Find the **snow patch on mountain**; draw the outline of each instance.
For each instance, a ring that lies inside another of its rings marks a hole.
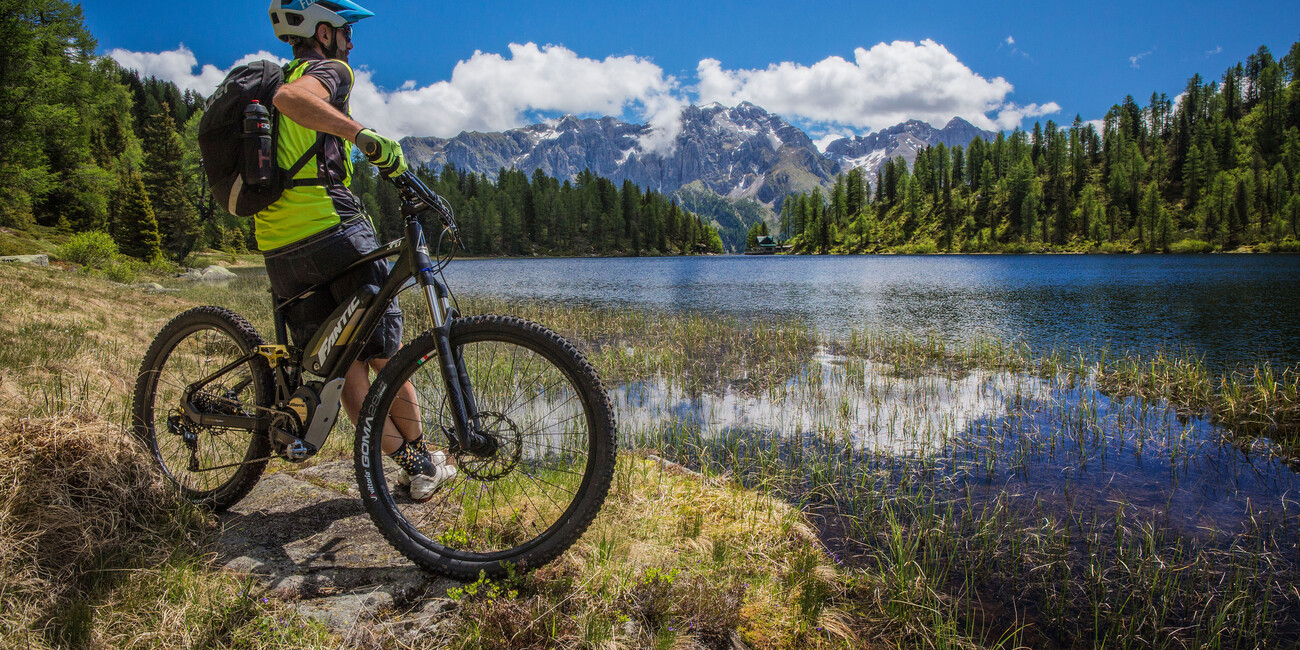
[[[696,181],[720,197],[755,200],[776,208],[790,192],[808,192],[814,187],[830,188],[838,174],[862,167],[871,182],[884,161],[900,155],[911,164],[921,149],[940,143],[965,145],[977,135],[990,139],[995,135],[979,129],[956,117],[940,130],[920,121],[911,121],[863,136],[844,137],[815,143],[805,132],[749,101],[730,108],[715,102],[704,106],[657,106],[656,120],[648,124],[630,124],[611,117],[595,119],[567,116],[519,129],[493,133],[464,132],[454,138],[406,138],[402,142],[410,160],[419,165],[438,168],[450,163],[461,169],[494,177],[500,168],[515,168],[531,173],[535,168],[557,178],[572,180],[585,169],[619,183],[627,179],[649,190],[672,192]]]

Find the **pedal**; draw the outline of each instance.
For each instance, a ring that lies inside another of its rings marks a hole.
[[[294,462],[302,462],[311,456],[311,449],[301,441],[295,440],[287,446],[284,454],[287,460]]]

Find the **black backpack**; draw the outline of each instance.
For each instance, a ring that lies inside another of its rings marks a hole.
[[[276,162],[278,136],[275,132],[278,116],[271,102],[290,70],[288,66],[282,67],[271,61],[262,60],[235,67],[227,76],[209,99],[199,124],[198,139],[204,171],[208,179],[214,199],[230,213],[242,217],[251,216],[273,204],[288,187],[326,184],[324,180],[308,179],[295,181],[294,177],[310,159],[320,151],[325,134],[320,134],[315,144],[288,170],[282,170]],[[248,182],[258,176],[249,166],[255,164],[260,146],[265,157],[264,144],[258,142],[257,136],[246,135],[244,130],[245,110],[255,101],[267,109],[270,116],[270,151],[271,181],[263,183]]]

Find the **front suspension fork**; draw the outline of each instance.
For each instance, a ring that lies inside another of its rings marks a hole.
[[[440,371],[446,388],[455,430],[454,446],[461,450],[480,457],[491,456],[497,450],[497,442],[492,437],[481,434],[481,426],[469,376],[460,351],[453,349],[450,343],[450,326],[457,314],[452,306],[445,286],[427,269],[420,273],[419,282],[432,320]]]

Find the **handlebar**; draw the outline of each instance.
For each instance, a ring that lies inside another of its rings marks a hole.
[[[426,211],[435,212],[439,217],[444,227],[450,234],[454,242],[463,246],[452,209],[445,199],[429,188],[410,170],[388,180],[395,185],[404,204],[403,209],[403,215],[413,215]]]

